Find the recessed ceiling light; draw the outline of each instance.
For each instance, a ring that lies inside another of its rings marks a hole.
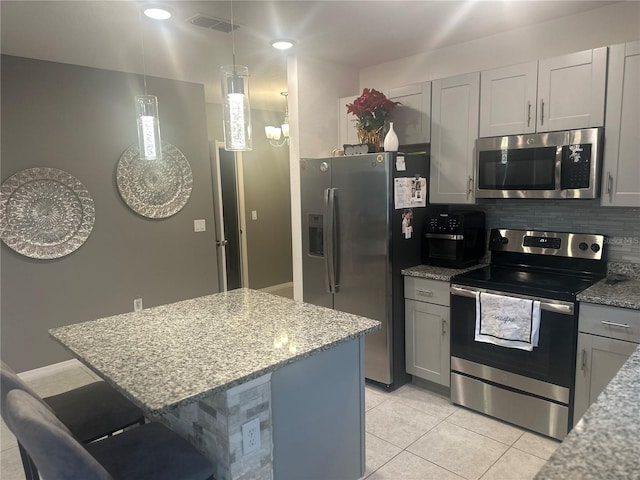
[[[287,50],[293,47],[294,43],[294,41],[293,40],[283,39],[276,39],[278,40],[273,40],[271,43],[272,47],[277,49],[280,50]]]
[[[157,6],[149,6],[144,8],[143,13],[148,17],[155,20],[165,20],[170,18],[173,16],[173,12],[170,9],[155,5]]]

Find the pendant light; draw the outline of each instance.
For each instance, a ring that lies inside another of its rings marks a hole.
[[[142,14],[142,10],[140,14],[142,59],[143,69],[144,95],[135,95],[135,101],[137,120],[139,154],[140,160],[162,160],[162,155],[161,140],[157,97],[153,95],[148,95],[147,90],[144,42],[144,32]]]
[[[225,150],[230,151],[252,151],[250,99],[249,101],[249,78],[248,67],[236,64],[235,53],[235,28],[233,10],[233,0],[231,0],[231,18],[232,52],[233,65],[221,66],[221,83],[223,114],[223,123]]]

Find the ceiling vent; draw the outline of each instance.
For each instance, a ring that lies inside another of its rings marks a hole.
[[[188,19],[187,18],[187,22],[197,26],[209,29],[220,31],[225,33],[229,33],[233,30],[240,28],[238,25],[234,25],[229,21],[224,19],[206,16],[201,14],[198,14],[193,17]]]

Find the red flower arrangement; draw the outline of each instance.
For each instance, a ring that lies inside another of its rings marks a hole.
[[[400,103],[391,101],[381,92],[374,89],[364,88],[362,95],[355,99],[353,103],[346,105],[348,113],[354,114],[357,118],[358,127],[366,131],[376,131],[382,128],[388,113]]]

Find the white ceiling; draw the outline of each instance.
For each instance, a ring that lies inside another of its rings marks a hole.
[[[198,13],[229,20],[233,6],[234,23],[241,27],[235,32],[236,62],[250,67],[252,107],[282,109],[281,91],[286,90],[286,55],[271,48],[270,40],[277,37],[294,38],[297,42],[292,52],[301,56],[309,56],[358,67],[364,67],[538,23],[600,7],[614,2],[597,1],[485,0],[448,1],[305,1],[158,1],[177,12],[173,18],[164,22],[155,22],[141,17],[139,13],[144,2],[128,1],[59,1],[1,0],[1,52],[6,54],[129,72],[143,73],[143,45],[147,75],[204,83],[207,101],[216,102],[219,96],[219,66],[232,63],[232,35],[195,26],[186,21]]]

